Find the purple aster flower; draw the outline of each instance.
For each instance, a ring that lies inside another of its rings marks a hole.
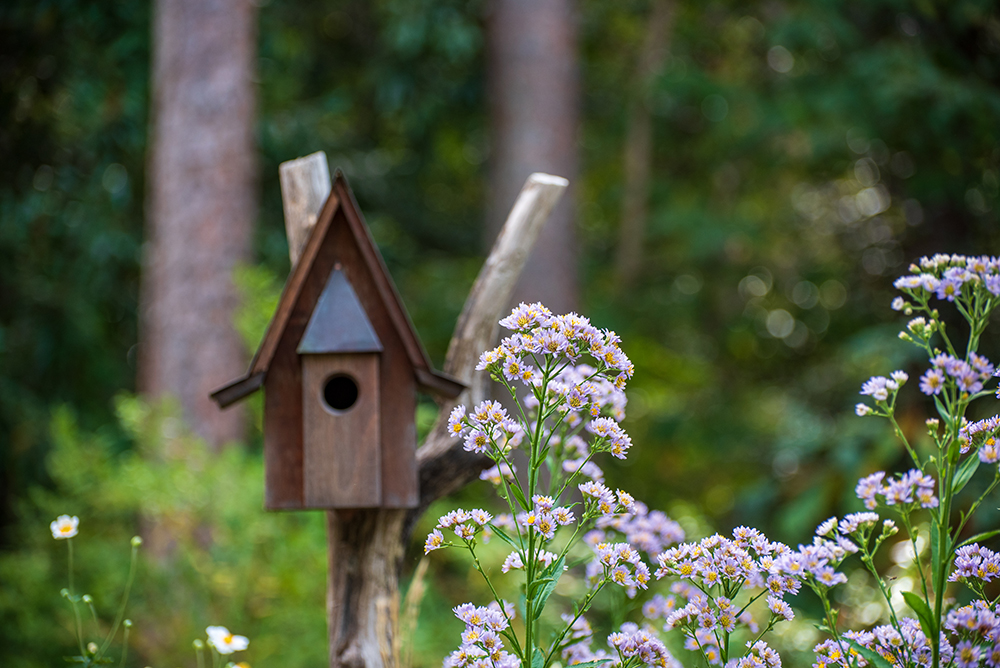
[[[872,510],[878,505],[875,499],[876,494],[883,493],[881,484],[885,476],[885,472],[876,472],[864,478],[860,479],[855,491],[858,498],[864,501],[867,509]]]
[[[945,380],[945,376],[940,368],[931,368],[921,378],[919,389],[928,396],[940,394],[944,386]]]
[[[1000,447],[999,449],[995,438],[989,437],[982,444],[978,452],[978,456],[981,462],[990,464],[1000,462]]]
[[[962,281],[956,278],[945,278],[939,282],[936,291],[936,295],[938,299],[945,299],[953,302],[955,298],[961,295]]]
[[[886,378],[881,376],[876,376],[871,378],[863,384],[860,394],[864,395],[871,396],[877,401],[884,401],[888,399],[888,390],[887,383],[890,381]]]
[[[861,528],[870,528],[877,524],[879,517],[876,513],[868,512],[861,512],[847,515],[840,524],[839,531],[845,535],[849,535]]]
[[[987,290],[994,296],[1000,296],[1000,274],[991,274],[984,277],[984,284]]]
[[[467,451],[481,454],[487,451],[491,444],[491,440],[489,434],[481,428],[474,428],[466,437],[463,449]]]
[[[959,668],[977,668],[981,655],[981,650],[969,640],[964,640],[959,642],[955,649],[955,665]]]

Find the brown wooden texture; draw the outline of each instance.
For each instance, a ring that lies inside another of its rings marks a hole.
[[[407,508],[416,506],[418,499],[415,417],[416,403],[416,382],[411,359],[394,317],[400,315],[391,311],[392,303],[385,300],[385,285],[380,279],[387,275],[377,270],[372,271],[371,257],[364,257],[365,244],[357,242],[356,231],[351,229],[344,208],[337,210],[334,222],[320,253],[330,253],[340,265],[364,309],[379,340],[383,346],[380,363],[382,463],[382,508]]]
[[[399,572],[404,552],[402,537],[405,510],[350,510],[328,511],[327,516],[329,545],[329,575],[327,602],[330,661],[331,668],[389,668],[398,665],[398,650]]]
[[[304,504],[303,491],[302,408],[301,373],[294,342],[278,350],[273,367],[266,376],[264,386],[264,453],[265,483],[264,506],[266,510],[284,510],[301,509]]]
[[[309,508],[373,508],[381,505],[381,462],[379,353],[356,353],[352,354],[311,354],[302,356],[303,436],[304,505]],[[333,375],[349,376],[358,386],[358,397],[353,406],[341,411],[330,410],[322,399],[325,381]]]
[[[329,169],[326,154],[320,151],[304,157],[282,163],[279,167],[279,175],[285,221],[295,221],[286,227],[290,259],[293,267],[297,264],[302,251],[330,193],[331,185]]]

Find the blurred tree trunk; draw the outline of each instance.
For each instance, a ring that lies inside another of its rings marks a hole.
[[[501,228],[508,209],[529,174],[536,171],[559,175],[574,183],[578,167],[578,134],[579,100],[575,3],[571,0],[493,0],[489,6],[487,21],[488,78],[490,97],[492,132],[491,188],[486,239],[491,243]],[[541,301],[558,313],[578,309],[578,279],[574,205],[572,193],[556,207],[542,232],[513,296],[514,301]]]
[[[676,0],[653,0],[645,36],[639,56],[629,98],[627,129],[623,161],[624,178],[620,232],[615,264],[616,287],[620,290],[626,290],[634,283],[642,265],[642,251],[648,214],[648,203],[653,154],[652,147],[652,121],[649,103],[649,90],[653,79],[660,73],[669,50],[670,35],[674,17]]]
[[[209,398],[209,392],[242,371],[246,362],[243,346],[231,322],[238,298],[232,280],[233,266],[248,256],[255,213],[253,117],[256,6],[249,0],[154,0],[152,84],[153,88],[147,210],[147,239],[141,300],[141,339],[139,355],[139,389],[148,396],[174,395],[178,398],[192,430],[216,446],[242,436],[245,420],[242,410],[219,411]]]

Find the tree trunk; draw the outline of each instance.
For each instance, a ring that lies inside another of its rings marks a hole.
[[[491,189],[487,231],[489,241],[499,232],[508,207],[529,174],[538,171],[562,175],[574,182],[578,166],[578,120],[579,94],[576,46],[575,3],[571,0],[495,0],[489,5],[487,24],[488,73],[492,130]],[[514,292],[514,301],[541,301],[556,312],[578,310],[578,278],[574,207],[571,195],[565,198],[552,214]]]
[[[219,412],[207,395],[223,379],[239,375],[246,363],[245,349],[231,322],[238,298],[232,279],[234,264],[248,257],[255,214],[253,118],[254,109],[255,5],[248,0],[156,0],[154,4],[153,92],[147,211],[147,246],[141,298],[141,342],[139,350],[139,389],[149,397],[176,396],[192,429],[215,446],[243,437],[245,418],[242,411]]]
[[[653,78],[661,71],[669,49],[669,42],[675,9],[675,0],[653,0],[645,37],[638,60],[629,103],[627,133],[624,150],[624,176],[621,221],[615,268],[616,287],[620,290],[626,290],[634,283],[642,265],[642,251],[648,214],[648,202],[653,154],[652,147],[652,121],[649,103],[649,88]]]

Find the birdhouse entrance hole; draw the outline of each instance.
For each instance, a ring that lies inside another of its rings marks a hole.
[[[343,412],[354,406],[357,401],[359,394],[358,385],[354,379],[346,375],[334,375],[326,380],[323,387],[323,400],[326,407],[335,412]]]

